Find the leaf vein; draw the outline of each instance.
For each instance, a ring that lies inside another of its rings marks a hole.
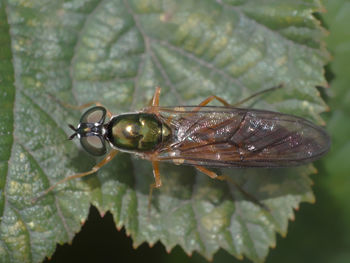
[[[157,40],[162,45],[176,52],[192,61],[193,61],[204,67],[208,69],[212,72],[215,72],[223,77],[229,81],[229,82],[237,84],[240,88],[244,88],[244,85],[237,79],[231,76],[222,70],[217,68],[211,63],[199,58],[196,56],[182,49],[171,44],[167,41],[163,40],[158,40],[154,38],[153,39],[153,40]]]
[[[314,52],[319,50],[317,49],[315,49],[306,45],[298,43],[299,42],[294,42],[291,40],[280,34],[278,30],[273,30],[261,23],[245,14],[239,7],[235,7],[224,3],[220,0],[216,0],[217,3],[221,5],[225,8],[228,8],[234,10],[238,13],[243,17],[249,21],[250,21],[258,27],[260,27],[264,30],[270,33],[277,35],[282,39],[289,45],[295,45],[299,46],[304,49],[310,52],[310,51]]]
[[[66,231],[69,238],[72,239],[72,238],[74,234],[73,232],[72,234],[63,215],[59,206],[57,196],[56,198],[56,194],[54,197],[55,201],[55,205],[59,216]],[[47,180],[50,184],[51,185],[49,178],[47,174],[40,164],[36,159],[31,151],[22,144],[23,143],[18,142],[19,145],[32,157],[36,164],[40,169],[43,175],[44,174],[46,176]]]

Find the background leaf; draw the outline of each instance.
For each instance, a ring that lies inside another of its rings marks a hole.
[[[161,166],[161,174],[164,186],[155,195],[150,216],[147,212],[147,200],[149,185],[152,181],[152,169],[148,162],[136,159],[126,154],[120,154],[96,176],[70,182],[34,205],[30,200],[56,181],[77,171],[84,171],[93,165],[93,160],[65,139],[69,133],[66,123],[76,123],[80,115],[61,106],[58,100],[75,105],[97,99],[115,113],[139,109],[147,104],[157,85],[162,87],[161,105],[197,104],[206,97],[214,93],[233,103],[257,91],[284,83],[286,88],[261,97],[250,106],[300,115],[321,123],[320,114],[326,107],[314,86],[326,84],[323,74],[323,67],[328,57],[321,41],[323,31],[312,14],[322,8],[317,1],[290,2],[266,1],[256,9],[256,1],[95,1],[9,1],[2,5],[2,26],[5,46],[3,66],[10,71],[5,87],[15,95],[2,98],[7,105],[9,119],[1,118],[5,135],[9,132],[13,136],[0,136],[5,146],[1,148],[1,200],[0,257],[13,262],[36,262],[53,253],[55,244],[71,240],[88,214],[89,201],[95,204],[102,213],[111,210],[118,228],[124,226],[133,239],[135,247],[145,241],[152,244],[160,240],[168,251],[178,243],[189,254],[196,251],[210,259],[220,247],[239,258],[244,255],[256,262],[264,261],[270,246],[275,246],[275,232],[286,235],[288,219],[293,218],[293,210],[302,201],[313,201],[308,175],[314,171],[311,166],[288,169],[231,169],[221,171],[230,175],[247,191],[271,208],[270,214],[246,199],[231,185],[211,180],[190,167]]]

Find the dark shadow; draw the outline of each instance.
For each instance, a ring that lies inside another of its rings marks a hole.
[[[145,259],[150,262],[157,262],[157,257],[162,254],[166,253],[161,245],[157,245],[151,250],[147,244],[141,245],[136,251],[132,246],[132,242],[131,238],[126,236],[124,228],[120,231],[117,230],[112,216],[108,211],[102,218],[97,210],[94,206],[91,206],[89,216],[79,233],[75,236],[71,245],[66,244],[62,245],[57,245],[56,251],[50,260],[46,259],[45,258],[44,263],[65,262],[65,263],[90,262],[144,262]]]

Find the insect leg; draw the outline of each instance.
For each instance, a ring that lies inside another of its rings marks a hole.
[[[196,107],[192,110],[192,112],[196,112],[200,110],[201,108],[201,107],[205,106],[215,99],[222,103],[224,105],[228,107],[231,107],[231,105],[225,100],[217,96],[213,95],[210,96],[204,100]],[[194,113],[190,113],[188,115],[190,116]]]
[[[279,89],[285,86],[282,84],[280,84],[280,85],[269,88],[255,93],[248,97],[239,101],[232,105],[230,106],[235,107],[236,107],[250,100],[255,97],[263,94],[269,92]]]
[[[151,106],[155,106],[158,107],[159,105],[159,98],[161,90],[161,88],[160,87],[156,87],[156,89],[153,97],[151,102]]]
[[[205,168],[201,166],[195,166],[196,169],[210,177],[210,178],[215,179],[220,179],[217,177],[219,177],[216,173]]]
[[[215,99],[222,103],[224,106],[231,107],[231,105],[225,100],[217,96],[213,95],[210,96],[201,102],[197,107],[192,110],[194,111],[198,111],[201,107],[205,106]]]
[[[247,192],[238,184],[228,176],[224,175],[218,175],[214,172],[209,170],[204,167],[200,166],[195,166],[196,169],[203,173],[207,175],[211,178],[213,179],[217,179],[223,181],[227,181],[231,183],[248,199],[262,208],[267,211],[270,211],[270,209],[253,196]]]
[[[158,161],[152,161],[153,171],[155,181],[156,182],[150,185],[150,189],[148,203],[148,211],[150,211],[151,205],[152,195],[154,188],[159,188],[163,185],[162,184],[159,172],[159,165]]]
[[[73,179],[79,178],[92,174],[96,172],[102,167],[112,160],[118,152],[117,150],[113,149],[112,149],[106,157],[92,168],[92,169],[86,172],[74,174],[74,175],[67,177],[57,182],[53,185],[47,189],[38,197],[33,199],[33,203],[34,203],[39,199],[46,195],[54,189],[59,185],[67,181],[69,181]]]
[[[232,105],[222,98],[218,97],[219,96],[212,95],[207,98],[200,103],[193,111],[198,111],[200,108],[201,107],[205,106],[215,99],[222,103],[224,106],[231,107],[236,107],[250,100],[251,99],[264,93],[270,92],[283,87],[283,84],[280,84],[280,85],[263,90],[256,93]]]
[[[150,100],[149,107],[148,107],[143,110],[148,113],[152,113],[158,115],[159,113],[158,107],[159,105],[159,98],[161,90],[161,88],[160,87],[156,87],[156,89],[151,101]]]

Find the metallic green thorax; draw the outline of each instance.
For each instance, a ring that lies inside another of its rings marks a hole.
[[[108,124],[107,131],[107,136],[109,141],[116,147],[123,150],[142,151],[148,151],[155,150],[160,143],[165,142],[169,138],[171,134],[171,130],[167,125],[160,122],[156,116],[152,114],[142,113],[135,113],[133,114],[125,114],[117,116],[111,119]]]

